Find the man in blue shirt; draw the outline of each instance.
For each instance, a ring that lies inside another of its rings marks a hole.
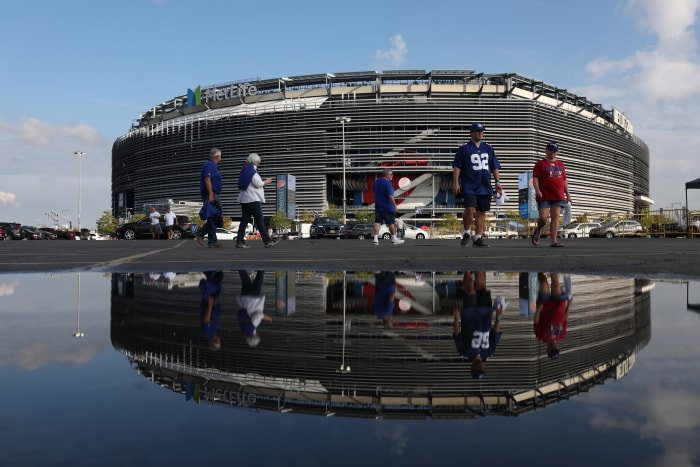
[[[482,237],[485,225],[486,212],[490,210],[490,205],[494,190],[491,185],[491,175],[493,174],[496,192],[502,193],[499,174],[500,164],[491,145],[483,141],[484,126],[480,123],[473,123],[470,127],[470,141],[458,148],[452,165],[453,169],[453,189],[456,196],[462,195],[464,204],[463,223],[464,228],[461,246],[468,246],[470,239],[470,232],[472,220],[476,211],[475,232],[473,239],[473,247],[488,247]]]
[[[200,191],[203,202],[209,202],[221,214],[222,208],[220,201],[220,197],[222,190],[222,178],[218,166],[222,158],[221,150],[217,148],[211,149],[209,158],[203,166],[200,177]],[[204,225],[196,232],[195,237],[200,246],[204,246],[204,235],[208,237],[209,247],[215,247],[220,248],[224,246],[217,242],[216,227],[212,217],[208,217]]]
[[[394,195],[394,189],[392,184],[393,170],[385,167],[382,172],[382,177],[378,177],[375,181],[373,189],[375,200],[375,216],[373,244],[378,245],[378,237],[382,222],[386,223],[391,233],[391,240],[393,244],[401,244],[405,241],[397,238],[395,222],[396,218],[397,207]]]

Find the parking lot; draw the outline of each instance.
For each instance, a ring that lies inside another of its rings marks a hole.
[[[661,278],[700,278],[700,239],[626,238],[579,238],[565,240],[566,248],[549,248],[544,244],[534,248],[528,239],[489,239],[490,248],[460,248],[459,240],[445,239],[408,240],[402,245],[394,245],[383,239],[377,247],[369,241],[322,239],[283,240],[272,248],[264,248],[261,242],[250,241],[250,249],[237,249],[227,245],[221,249],[200,248],[195,240],[79,241],[10,241],[0,242],[0,273],[44,271],[79,271],[83,270],[132,272],[159,271],[189,272],[221,269],[274,270],[353,270],[357,271],[392,270],[451,271],[478,270],[508,272],[537,271]]]

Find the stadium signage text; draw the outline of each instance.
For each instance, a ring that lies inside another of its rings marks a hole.
[[[226,100],[236,97],[252,96],[257,94],[257,88],[255,85],[248,83],[241,83],[239,84],[235,84],[222,88],[211,88],[203,90],[204,98],[204,102],[212,102]]]

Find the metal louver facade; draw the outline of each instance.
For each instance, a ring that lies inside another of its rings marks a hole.
[[[486,126],[485,140],[493,145],[503,167],[501,173],[504,188],[511,199],[502,209],[517,210],[518,174],[531,170],[549,140],[559,141],[561,159],[565,162],[576,215],[626,214],[643,210],[649,202],[649,149],[634,133],[631,125],[618,110],[609,110],[565,90],[516,74],[487,75],[469,70],[399,70],[326,74],[234,82],[206,88],[202,102],[194,106],[186,94],[154,107],[133,121],[130,131],[114,141],[112,155],[113,214],[121,218],[126,211],[137,212],[145,205],[163,199],[199,201],[199,172],[212,146],[220,148],[225,156],[219,167],[224,179],[224,216],[239,217],[236,182],[241,165],[250,152],[261,154],[260,175],[293,174],[297,180],[296,203],[298,211],[321,212],[331,205],[342,206],[345,191],[348,214],[360,207],[372,207],[372,178],[386,165],[394,168],[396,183],[404,181],[398,192],[400,214],[412,213],[420,206],[429,217],[462,210],[452,194],[452,160],[457,147],[469,139],[468,126],[477,120]],[[275,213],[274,188],[270,186],[264,210],[266,217]],[[351,118],[342,126],[338,117]],[[343,191],[343,161],[346,185]]]

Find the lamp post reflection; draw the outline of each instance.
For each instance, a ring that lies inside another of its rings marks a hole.
[[[343,284],[342,289],[343,297],[342,302],[343,320],[342,324],[343,328],[342,335],[342,349],[341,366],[336,372],[345,374],[346,373],[350,373],[351,369],[349,365],[345,366],[345,353],[346,335],[346,331],[349,326],[349,323],[346,323],[346,287],[347,271],[343,271]]]
[[[84,333],[80,331],[80,290],[81,278],[80,273],[78,273],[78,277],[77,298],[77,320],[76,331],[73,335],[73,337],[78,338],[84,337]]]

